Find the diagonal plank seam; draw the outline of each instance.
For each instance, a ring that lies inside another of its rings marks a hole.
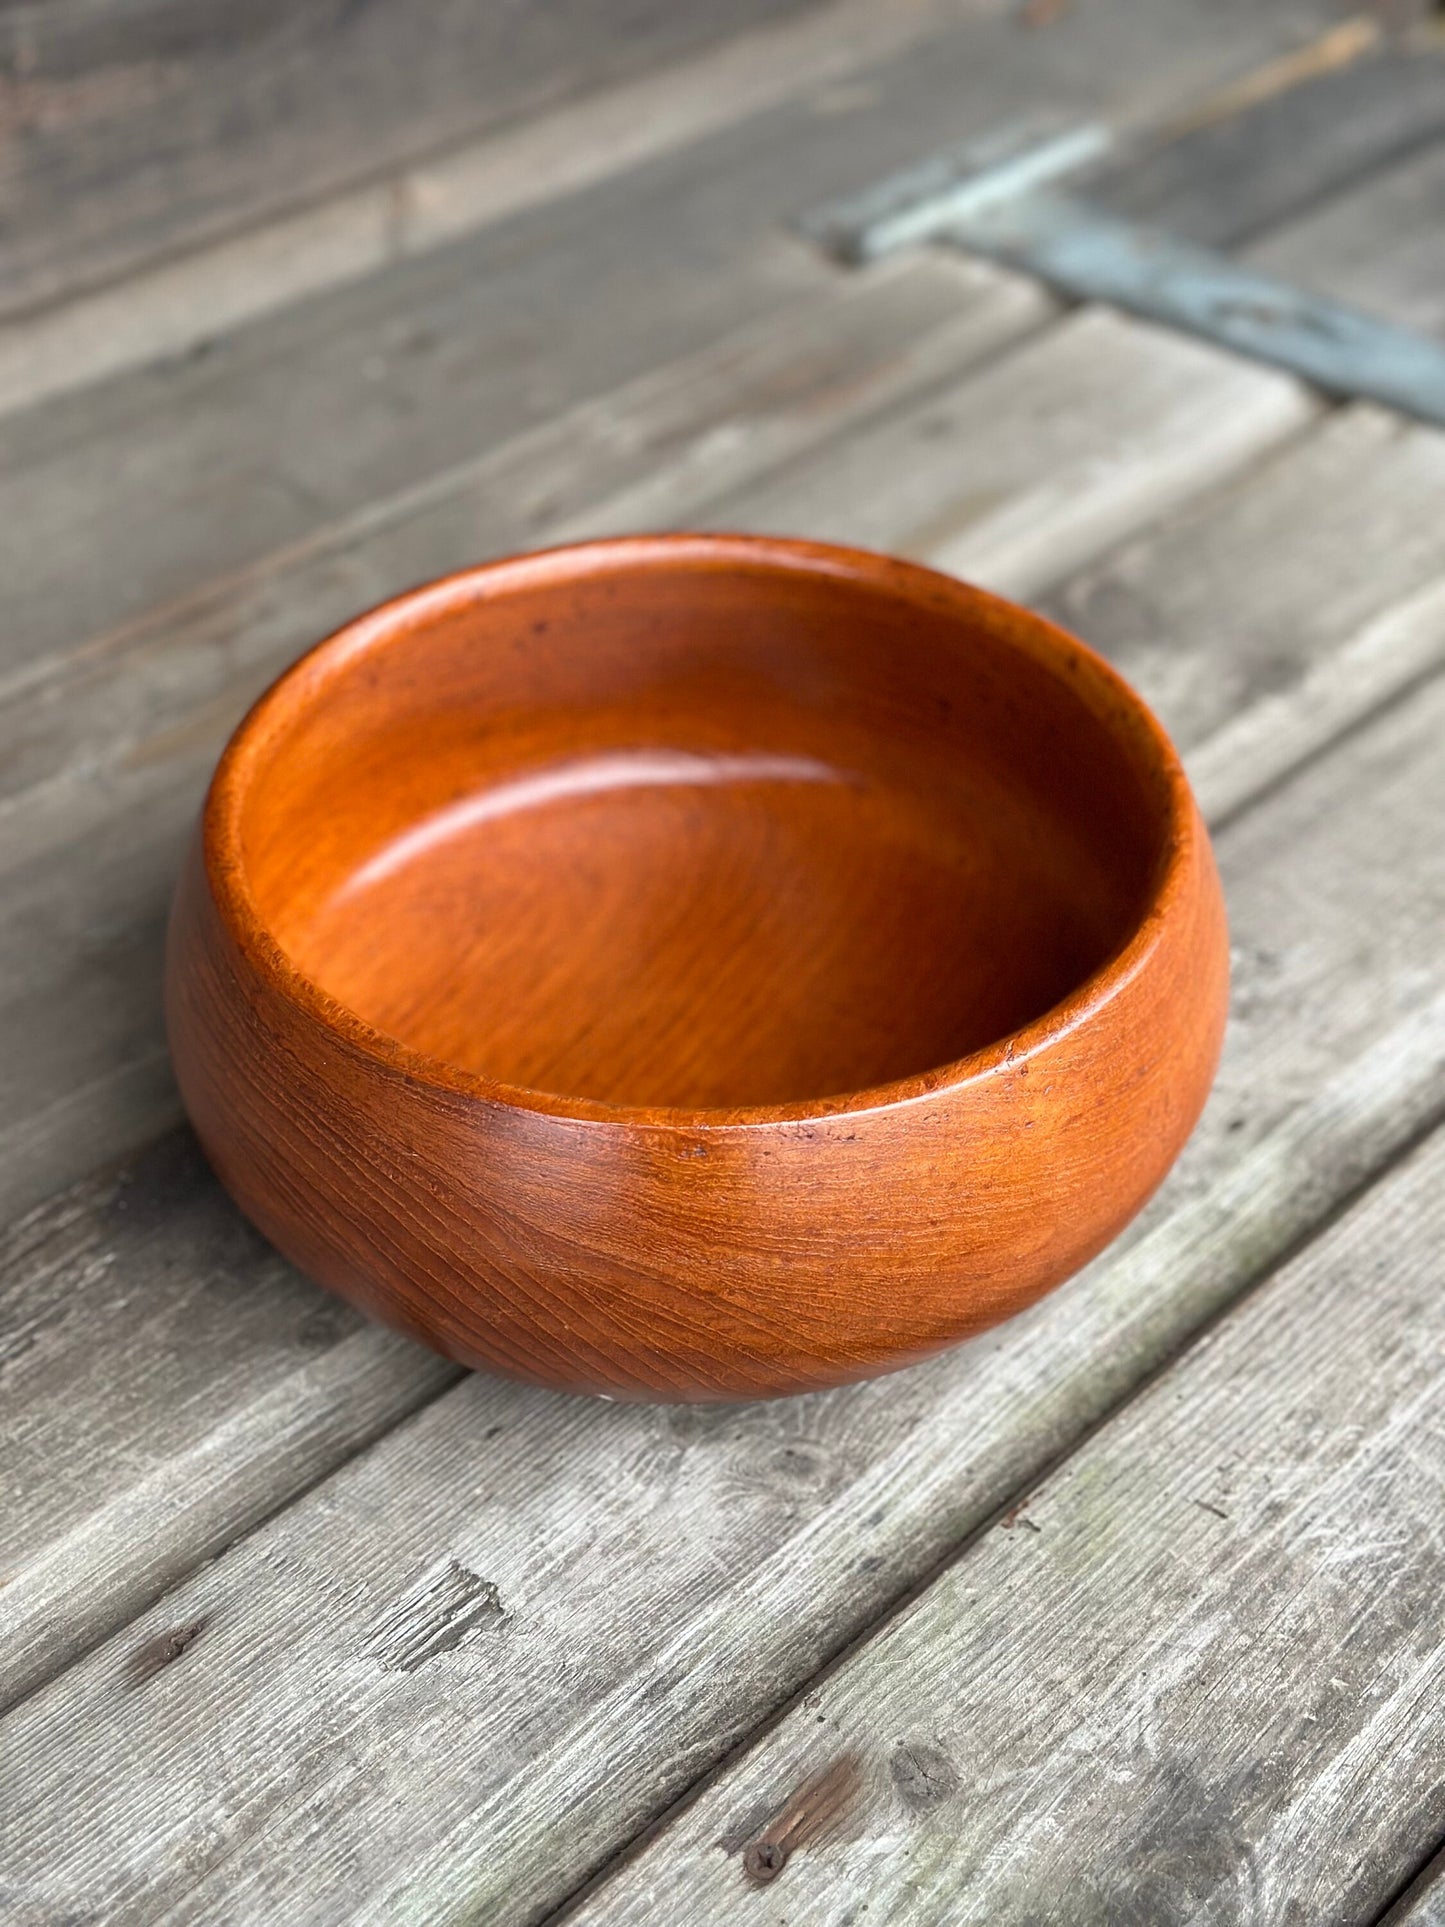
[[[1411,1870],[1406,1880],[1368,1927],[1440,1927],[1445,1920],[1445,1834],[1427,1848],[1425,1854]]]

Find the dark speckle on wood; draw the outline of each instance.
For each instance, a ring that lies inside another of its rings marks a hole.
[[[131,1685],[140,1685],[179,1659],[196,1641],[210,1622],[204,1616],[194,1622],[165,1630],[146,1641],[131,1654],[127,1667],[127,1674]]]
[[[413,1672],[435,1656],[454,1650],[505,1615],[496,1586],[452,1559],[439,1568],[432,1568],[380,1615],[366,1648],[385,1670]]]
[[[1042,1530],[1032,1518],[1026,1516],[1026,1510],[1030,1503],[1030,1499],[1025,1497],[1004,1513],[999,1523],[1002,1529],[1011,1530],[1020,1525],[1036,1533]]]
[[[890,1776],[905,1805],[915,1812],[922,1812],[937,1806],[958,1791],[959,1776],[951,1760],[939,1747],[924,1743],[903,1741],[895,1747],[889,1759]]]

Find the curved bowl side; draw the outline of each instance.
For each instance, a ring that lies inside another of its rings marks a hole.
[[[564,1389],[638,1398],[729,1399],[808,1391],[874,1374],[920,1358],[1016,1312],[1085,1263],[1134,1215],[1172,1165],[1204,1104],[1218,1059],[1227,1004],[1228,950],[1223,901],[1206,832],[1190,801],[1169,888],[1127,970],[1055,1013],[1020,1054],[993,1058],[902,1101],[800,1121],[724,1122],[571,1118],[436,1087],[362,1050],[314,1009],[290,1001],[240,948],[218,912],[198,832],[178,888],[167,950],[166,1015],[182,1094],[208,1156],[239,1205],[297,1266],[371,1313],[462,1362]]]

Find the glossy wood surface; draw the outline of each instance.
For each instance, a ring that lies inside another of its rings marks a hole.
[[[856,551],[744,537],[656,537],[560,550],[455,576],[366,616],[304,659],[255,708],[223,758],[173,914],[167,998],[176,1069],[200,1138],[241,1206],[302,1269],[453,1357],[561,1386],[635,1396],[730,1397],[802,1390],[888,1369],[1006,1316],[1073,1271],[1125,1223],[1167,1170],[1199,1112],[1218,1055],[1228,975],[1224,917],[1208,841],[1173,753],[1144,706],[1088,651],[1036,616],[927,570]]]

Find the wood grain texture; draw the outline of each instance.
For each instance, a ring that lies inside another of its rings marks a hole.
[[[123,1924],[163,1905],[189,1921],[310,1908],[319,1921],[348,1916],[362,1887],[378,1901],[405,1890],[445,1916],[502,1891],[497,1920],[536,1918],[1000,1505],[1004,1504],[1428,1121],[1441,1106],[1438,952],[1445,771],[1437,754],[1445,691],[1384,715],[1224,834],[1219,845],[1238,947],[1234,1025],[1213,1104],[1138,1240],[990,1338],[888,1381],[742,1413],[578,1403],[484,1378],[469,1379],[19,1708],[0,1733],[0,1752],[16,1791],[16,1905],[89,1905]],[[497,1589],[504,1616],[412,1673],[388,1672],[358,1657],[398,1601],[440,1582],[451,1561]],[[205,1618],[208,1629],[142,1693],[128,1685],[134,1654]]]
[[[1207,792],[1230,804],[1277,779],[1314,724],[1335,728],[1357,721],[1413,671],[1412,636],[1440,642],[1425,605],[1445,563],[1445,538],[1420,506],[1439,485],[1445,450],[1439,438],[1361,410],[1334,417],[1324,429],[1090,570],[1056,600],[1064,616],[1109,649],[1171,722]],[[165,1448],[155,1439],[156,1407],[131,1397],[146,1371],[118,1364],[83,1410],[57,1396],[28,1416],[29,1380],[12,1379],[14,1423],[64,1479],[73,1477],[101,1518],[68,1534],[63,1555],[53,1554],[43,1505],[29,1530],[9,1540],[8,1685],[17,1692],[144,1604],[188,1566],[296,1491],[286,1430],[270,1440],[264,1424],[211,1425],[232,1342],[219,1318],[214,1346],[178,1350],[167,1402],[187,1423]],[[97,1225],[75,1247],[98,1257],[69,1263],[64,1202],[33,1220],[13,1288],[45,1332],[46,1382],[60,1386],[86,1369],[91,1316],[105,1325],[105,1299],[91,1313],[89,1293],[113,1277],[120,1292],[184,1314],[186,1270]],[[148,893],[161,911],[180,848],[180,807],[162,790],[163,815],[119,809],[115,824],[81,844],[90,863],[81,892],[93,901],[118,879],[117,907]],[[132,1082],[116,1081],[108,1114],[93,1083],[71,1107],[48,1110],[6,1141],[12,1170],[23,1150],[40,1162],[85,1153],[79,1131],[139,1132],[150,1116]],[[296,1422],[333,1437],[331,1463],[349,1448],[348,1398],[321,1396],[321,1380],[308,1372],[295,1382],[291,1352],[279,1341],[259,1354],[238,1408],[221,1399],[222,1413],[288,1401]],[[1259,930],[1239,930],[1240,874],[1225,849],[1227,874],[1236,909],[1238,1005],[1288,1015],[1292,971],[1313,953],[1309,940],[1287,949],[1282,978],[1269,928],[1270,890],[1259,895]],[[89,1436],[97,1425],[155,1465],[167,1531],[145,1546],[103,1529],[105,1515],[129,1516],[134,1486],[122,1462],[102,1489],[94,1486]],[[13,932],[41,931],[34,982],[78,926],[56,919],[54,875],[41,847],[21,880],[12,872]],[[1399,597],[1402,649],[1370,652],[1375,681],[1336,673],[1375,631],[1369,614]],[[248,1272],[236,1310],[289,1332],[290,1289]],[[1216,1102],[1185,1167],[1188,1172],[1204,1143],[1232,1144],[1219,1119],[1253,1115],[1262,1095],[1245,1080]],[[83,1076],[96,1029],[116,997],[114,965],[104,971],[73,1047],[77,1075]],[[1317,996],[1338,995],[1351,953],[1344,921],[1337,938],[1315,939],[1327,960]],[[421,1396],[435,1367],[427,1354],[402,1347],[389,1354],[399,1387],[410,1369]],[[1291,692],[1310,698],[1322,680],[1350,709],[1291,711]],[[142,1062],[153,1074],[168,1119],[175,1099],[163,1056]],[[19,1583],[32,1565],[65,1587],[64,1608],[44,1587]],[[1286,1102],[1302,1099],[1322,1065],[1282,1083]],[[132,995],[148,1011],[154,987],[140,958]],[[1420,630],[1409,627],[1418,582]]]
[[[561,79],[614,76],[650,44],[653,54],[711,36],[707,51],[659,74],[569,98],[565,107],[476,142],[467,131],[495,118],[496,96],[463,64],[442,91],[443,119],[430,120],[429,60],[455,51],[428,45],[424,58],[346,77],[345,52],[367,56],[412,17],[388,6],[326,25],[311,6],[249,55],[262,71],[278,55],[300,85],[318,44],[337,43],[343,57],[312,80],[334,112],[298,112],[296,90],[250,120],[229,103],[220,139],[208,120],[170,119],[168,137],[146,161],[146,124],[174,103],[147,98],[143,60],[113,71],[120,90],[12,86],[17,117],[68,101],[59,122],[13,135],[9,198],[15,215],[9,307],[68,296],[103,275],[125,274],[124,290],[101,289],[0,331],[0,407],[167,355],[183,354],[250,317],[387,266],[402,256],[749,122],[746,139],[711,155],[713,174],[757,227],[957,137],[960,126],[993,126],[1042,105],[1080,111],[1158,111],[1317,31],[1327,4],[1256,10],[1220,34],[1210,0],[1162,0],[1143,17],[1124,0],[1093,0],[1087,32],[1067,28],[1040,44],[999,0],[914,0],[907,6],[852,0],[779,11],[739,0],[702,32],[695,5],[625,43],[615,8],[572,43],[551,42]],[[69,201],[41,232],[27,224],[26,207],[55,165],[85,170],[115,162],[95,194]],[[463,8],[428,0],[428,14],[449,16],[465,42],[515,34],[519,55],[547,40],[552,24],[462,21]],[[749,180],[749,152],[774,143],[769,116],[788,124],[789,137],[766,171]],[[206,69],[205,47],[169,71],[182,96]],[[331,166],[297,174],[295,147],[321,139]],[[269,176],[249,199],[235,166],[247,156]],[[342,142],[341,109],[369,117],[364,139]],[[467,96],[466,122],[446,125],[445,106],[459,85]],[[18,17],[56,31],[55,9],[24,8]],[[768,24],[719,44],[716,37],[749,16]],[[412,138],[391,118],[410,107]],[[621,258],[631,258],[625,235],[613,228]],[[833,158],[822,174],[812,164],[825,149]]]
[[[1174,138],[1125,154],[1092,173],[1081,191],[1115,211],[1207,247],[1232,249],[1313,213],[1322,204],[1445,133],[1445,64],[1437,52],[1379,45],[1340,69],[1282,89],[1235,112],[1213,115]]]
[[[395,491],[397,450],[381,451],[389,414],[436,411],[435,371],[381,410],[343,389],[308,425],[338,431],[333,467],[309,479],[270,476],[264,497],[343,509],[292,541],[273,542],[287,522],[238,529],[216,524],[213,503],[178,512],[212,441],[227,438],[241,461],[234,414],[244,403],[260,418],[257,477],[290,385],[325,387],[323,341],[277,381],[269,358],[236,373],[222,397],[189,396],[133,481],[137,500],[129,507],[70,495],[80,460],[98,453],[89,439],[30,470],[31,503],[17,485],[7,498],[17,514],[5,539],[18,620],[0,681],[0,757],[6,802],[109,758],[153,759],[146,745],[173,736],[220,699],[242,708],[278,668],[362,607],[451,568],[563,539],[685,517],[713,497],[972,367],[1048,321],[1053,306],[1027,282],[935,254],[857,277],[827,273],[782,306],[753,291],[763,315],[520,432],[477,437],[478,422],[452,446],[429,439],[411,452],[422,476]],[[63,595],[61,543],[41,530],[42,506],[57,515],[65,502],[101,523],[107,559],[134,550],[128,582],[112,587],[105,567],[72,595]],[[486,407],[485,392],[455,402]]]
[[[1248,251],[1248,259],[1265,269],[1426,334],[1445,335],[1445,271],[1439,239],[1439,212],[1445,191],[1445,141],[1437,141],[1387,171],[1371,177],[1306,218]],[[1445,77],[1445,55],[1436,57]]]
[[[539,477],[522,459],[487,472],[478,491],[390,519],[348,529],[339,546],[282,558],[282,568],[227,582],[117,648],[82,701],[89,664],[62,703],[59,683],[37,684],[24,706],[22,731],[34,730],[60,772],[66,760],[53,732],[67,710],[88,751],[64,775],[0,816],[0,867],[26,913],[5,934],[16,950],[12,1020],[27,1044],[8,1097],[14,1147],[6,1181],[12,1213],[82,1173],[58,1130],[36,1141],[26,1123],[79,1085],[94,1085],[98,1060],[111,1073],[93,1106],[96,1123],[108,1115],[112,1078],[153,1057],[161,1044],[153,996],[116,998],[93,951],[54,937],[80,916],[119,970],[142,969],[142,947],[159,929],[185,823],[198,803],[210,760],[249,699],[301,647],[359,604],[473,552],[486,507],[558,472],[558,443],[543,439]],[[989,581],[993,554],[981,538],[996,530],[1000,569],[1021,576],[1019,529],[1026,525],[1026,555],[1044,575],[1058,562],[1048,531],[1077,556],[1091,530],[1098,539],[1134,530],[1186,491],[1191,445],[1206,398],[1228,426],[1211,437],[1198,487],[1219,479],[1227,450],[1244,463],[1310,419],[1312,407],[1291,384],[1158,335],[1131,339],[1108,328],[1069,326],[1051,356],[1015,375],[1007,356],[951,403],[956,449],[971,448],[975,432],[992,432],[1022,452],[993,469],[993,511],[969,551],[975,573]],[[852,495],[834,493],[829,514],[837,531],[876,540],[877,471],[845,456],[855,438],[845,434],[835,452],[852,475]],[[532,539],[592,524],[670,519],[664,501],[648,487],[613,507],[566,496],[564,530],[538,519]],[[756,521],[752,490],[731,491],[715,513],[704,485],[688,494],[686,447],[676,452],[689,521]],[[959,463],[925,435],[902,459],[925,462],[953,512]],[[771,489],[765,499],[779,515],[791,499],[797,521],[808,517],[814,480],[831,487],[829,464],[801,468],[797,494]],[[72,959],[71,996],[85,1000],[93,1025],[82,1033],[62,1011],[55,971],[59,955]],[[1088,375],[1101,342],[1125,380],[1111,383]],[[1027,410],[1034,433],[1015,442],[1003,403]],[[117,1130],[91,1157],[118,1154],[136,1141]],[[132,807],[158,828],[126,834],[120,819]],[[56,1013],[48,1023],[33,1012],[27,985]],[[130,878],[122,903],[112,872],[119,861]],[[1151,454],[1164,472],[1158,491],[1147,486]],[[61,847],[74,851],[63,874],[54,859]],[[110,763],[105,747],[125,737],[125,749]],[[1101,444],[1112,451],[1103,464],[1088,453]],[[1062,486],[1043,484],[1052,462]]]
[[[985,379],[937,392],[841,443],[785,466],[767,485],[748,489],[746,523],[759,531],[818,537],[845,527],[861,545],[912,556],[1012,595],[1037,595],[1101,550],[1225,477],[1311,420],[1314,405],[1295,382],[1187,340],[1101,310],[1086,310],[1035,343],[1026,343]],[[707,508],[710,526],[735,526],[744,507],[724,497]]]
[[[1039,617],[940,575],[853,549],[689,534],[571,547],[449,578],[366,615],[303,659],[254,708],[222,758],[176,898],[167,952],[166,1023],[187,1112],[228,1191],[302,1271],[461,1363],[609,1396],[728,1399],[811,1390],[899,1366],[1012,1314],[1101,1250],[1156,1188],[1198,1118],[1218,1056],[1227,1000],[1227,929],[1209,842],[1173,750],[1149,712],[1097,657]]]
[[[1432,1605],[1445,1578],[1440,1502],[1445,1492],[1445,1312],[1439,1287],[1445,1140],[1439,1135],[990,1530],[922,1599],[806,1698],[783,1725],[572,1918],[598,1924],[656,1920],[659,1905],[694,1922],[841,1920],[862,1904],[877,1918],[1064,1923],[1365,1920],[1392,1895],[1438,1824],[1439,1762],[1445,1743],[1445,1664]],[[854,1751],[865,1788],[845,1835],[794,1856],[760,1892],[718,1838],[843,1750]],[[921,1785],[917,1759],[937,1763]]]
[[[1099,644],[1166,721],[1213,821],[1263,786],[1270,766],[1288,768],[1357,716],[1441,663],[1441,597],[1445,590],[1445,530],[1421,508],[1445,483],[1445,435],[1360,405],[1334,413],[1312,434],[1264,461],[1232,489],[1191,505],[1084,569],[1043,602],[1047,613]]]
[[[119,20],[109,6],[19,4],[0,13],[0,66],[9,99],[0,163],[7,204],[5,307],[14,310],[126,272],[153,258],[387,169],[464,136],[792,10],[752,0],[657,9],[633,0],[514,13],[442,0],[340,9],[321,0],[283,7],[261,0],[238,6],[207,0],[147,0]]]

